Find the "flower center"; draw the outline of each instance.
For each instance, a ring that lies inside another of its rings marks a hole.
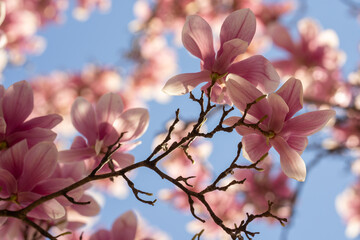
[[[2,150],[6,150],[8,147],[8,143],[5,141],[1,141],[0,144],[0,152]]]

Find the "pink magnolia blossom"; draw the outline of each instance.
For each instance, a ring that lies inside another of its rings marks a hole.
[[[116,167],[126,167],[134,162],[134,156],[123,152],[136,147],[136,143],[128,143],[129,141],[137,139],[144,133],[147,128],[149,119],[149,115],[147,110],[142,108],[133,108],[123,112],[123,104],[120,96],[113,93],[109,93],[102,96],[97,103],[95,107],[82,97],[78,97],[73,104],[71,111],[71,119],[74,126],[85,138],[78,136],[74,139],[71,149],[60,152],[60,161],[65,162],[70,162],[83,160],[94,157],[95,161],[89,166],[90,170],[99,163],[107,149],[107,147],[113,144],[117,141],[121,134],[123,134],[120,140],[121,147],[117,152],[113,153],[112,157],[115,161]]]
[[[234,59],[240,54],[245,52],[255,33],[256,24],[254,14],[248,9],[243,9],[231,13],[225,20],[222,26],[220,34],[220,47],[215,56],[212,33],[210,25],[202,18],[196,15],[188,17],[183,28],[182,37],[183,43],[188,51],[201,60],[201,71],[196,73],[186,73],[175,76],[168,81],[162,90],[171,95],[181,95],[189,92],[204,81],[208,84],[203,87],[206,89],[212,81],[216,81],[213,91],[212,99],[216,102],[223,103],[231,103],[227,93],[228,87],[224,77],[231,72],[242,77],[256,86],[264,92],[271,92],[275,90],[279,83],[279,77],[272,65],[267,59],[259,55],[234,63]]]
[[[141,218],[137,216],[133,211],[127,211],[115,220],[110,231],[105,229],[101,229],[96,232],[90,236],[89,240],[156,240],[165,240],[169,238],[166,235],[158,231],[151,229],[143,223]]]
[[[350,187],[346,189],[337,197],[336,202],[336,208],[339,214],[347,224],[346,233],[347,237],[352,238],[357,238],[360,234],[360,184],[358,180],[357,182]]]
[[[54,144],[50,142],[41,142],[29,149],[25,139],[2,153],[0,164],[0,169],[1,173],[0,177],[2,201],[0,203],[0,209],[14,210],[18,210],[28,205],[41,197],[59,190],[73,183],[72,179],[64,178],[53,178],[51,177],[57,166],[57,157],[58,153]],[[55,220],[65,216],[65,207],[56,199],[52,199],[31,210],[27,216],[37,219],[50,220]]]
[[[5,149],[25,139],[26,139],[29,147],[33,146],[42,141],[53,141],[57,135],[49,129],[51,129],[62,121],[62,117],[56,114],[52,114],[26,120],[33,110],[33,93],[29,83],[25,81],[21,81],[13,84],[6,91],[3,86],[0,86],[0,104],[1,108],[0,115],[0,150]]]
[[[105,12],[109,10],[111,6],[111,0],[77,0],[77,5],[74,10],[73,13],[74,17],[79,20],[83,21],[88,19],[90,14],[94,9],[98,8],[101,12]]]
[[[247,212],[256,213],[260,213],[266,211],[268,208],[268,201],[272,202],[272,213],[277,216],[287,218],[290,214],[291,203],[294,192],[290,187],[290,182],[288,177],[281,171],[275,171],[271,159],[268,157],[257,166],[265,170],[261,172],[252,169],[246,170],[236,170],[234,174],[235,179],[239,180],[246,179],[244,184],[240,185],[241,189],[238,194],[243,196],[244,206]],[[267,218],[263,220],[274,222],[273,218]]]
[[[279,153],[282,170],[286,175],[299,181],[304,181],[306,176],[306,168],[303,159],[299,156],[305,149],[308,143],[307,136],[311,135],[320,130],[327,123],[329,119],[335,115],[335,111],[331,110],[324,110],[305,113],[295,117],[292,116],[302,108],[302,85],[300,81],[294,78],[290,78],[276,93],[272,93],[266,99],[262,99],[251,107],[248,113],[247,118],[248,123],[257,123],[260,119],[264,120],[258,125],[266,134],[254,129],[243,126],[236,127],[237,132],[244,137],[242,138],[244,152],[251,161],[256,161],[273,147]],[[260,98],[263,94],[251,84],[241,77],[232,74],[227,77],[227,81],[230,89],[229,94],[236,107],[244,112],[247,104]],[[225,124],[232,125],[240,119],[239,117],[231,117],[225,120]]]

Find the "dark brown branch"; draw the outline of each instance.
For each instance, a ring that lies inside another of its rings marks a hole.
[[[135,197],[140,201],[147,204],[154,206],[154,203],[158,200],[156,199],[152,201],[148,200],[145,200],[139,197],[139,194],[143,194],[149,196],[153,196],[153,194],[151,193],[146,192],[136,189],[134,184],[129,178],[128,179],[124,173],[122,176],[126,181],[128,185],[132,190],[134,194]]]
[[[71,198],[66,192],[64,195],[66,199],[70,202],[74,204],[81,205],[87,205],[91,203],[91,201],[84,202],[80,202],[76,201],[75,200],[72,196]]]

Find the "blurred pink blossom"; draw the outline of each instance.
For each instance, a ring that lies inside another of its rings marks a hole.
[[[357,179],[357,182],[348,188],[339,195],[336,200],[336,207],[339,214],[344,220],[347,223],[346,232],[347,237],[352,238],[357,238],[360,234],[360,183]]]

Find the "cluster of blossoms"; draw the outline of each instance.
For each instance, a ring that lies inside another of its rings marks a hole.
[[[221,45],[215,57],[213,46],[211,28],[205,20],[197,16],[188,17],[183,29],[183,43],[190,53],[201,59],[201,72],[180,74],[174,77],[167,82],[163,90],[168,93],[181,95],[190,91],[199,84],[207,82],[203,87],[205,91],[210,85],[214,85],[210,97],[214,102],[233,104],[242,112],[247,111],[247,125],[236,127],[237,132],[243,136],[242,140],[247,158],[254,162],[261,158],[273,146],[280,155],[281,166],[286,175],[299,181],[304,181],[306,174],[305,164],[300,156],[307,145],[307,136],[319,131],[336,113],[332,110],[324,110],[306,113],[293,118],[295,113],[302,109],[303,97],[302,83],[294,78],[290,78],[277,92],[271,93],[278,87],[279,77],[269,61],[259,55],[238,62],[232,63],[236,56],[244,52],[252,39],[255,32],[255,17],[249,9],[242,9],[234,12],[227,17],[222,26],[220,36]],[[223,122],[231,126],[240,121],[241,117],[230,117]],[[247,104],[257,101],[251,108],[247,110]],[[265,100],[262,96],[266,93],[270,93]],[[248,127],[258,123],[258,128]]]
[[[173,0],[169,1],[160,0],[152,2],[144,0],[138,0],[134,7],[134,11],[137,18],[131,25],[132,30],[137,32],[137,37],[129,56],[135,61],[136,65],[129,77],[130,86],[128,88],[132,93],[141,92],[140,96],[146,96],[145,100],[154,98],[163,102],[164,98],[158,86],[162,86],[167,78],[175,74],[176,68],[176,55],[166,40],[168,33],[175,35],[175,42],[180,42],[181,37],[180,33],[180,29],[185,23],[186,16],[196,14],[205,18],[216,31],[220,28],[219,22],[222,22],[227,15],[236,10],[242,8],[251,8],[255,12],[256,18],[260,23],[261,27],[258,30],[252,45],[244,50],[248,54],[253,54],[257,53],[264,48],[267,43],[263,28],[271,22],[276,22],[279,17],[289,11],[292,7],[291,2],[275,3],[269,4],[259,0],[255,1],[244,0],[226,1],[198,1],[194,0],[184,1]],[[254,62],[258,59],[253,59]]]
[[[23,81],[11,85],[6,91],[2,85],[0,91],[1,112],[0,119],[1,125],[0,144],[1,148],[0,157],[0,206],[0,210],[16,211],[29,207],[32,203],[43,197],[58,191],[79,181],[89,174],[89,172],[95,168],[106,150],[106,147],[116,142],[119,137],[122,146],[111,156],[114,160],[114,170],[134,163],[134,157],[126,152],[137,144],[128,142],[139,137],[146,130],[148,123],[148,114],[146,109],[129,109],[123,112],[123,105],[120,96],[112,93],[105,94],[99,100],[95,108],[83,98],[76,98],[71,110],[71,119],[75,127],[87,139],[76,137],[70,150],[58,152],[54,142],[57,134],[51,130],[63,120],[59,114],[50,114],[28,119],[34,108],[34,98],[30,83]],[[41,225],[48,229],[54,226],[61,230],[66,229],[73,231],[84,225],[84,217],[96,216],[100,212],[100,207],[93,197],[85,192],[91,185],[83,185],[64,195],[51,199],[31,208],[27,214],[28,221]],[[19,239],[24,235],[38,235],[34,229],[30,229],[20,220],[13,218],[1,217],[0,231],[4,239]],[[98,170],[100,172],[110,172],[106,167]],[[136,220],[131,222],[136,231]],[[86,202],[89,204],[82,205],[77,202]],[[96,233],[91,239],[102,239],[96,237]]]
[[[2,0],[0,3],[1,7],[0,16],[1,21],[3,21],[0,27],[0,45],[7,51],[0,53],[1,70],[5,67],[8,60],[9,59],[11,63],[18,64],[22,64],[25,60],[27,54],[40,54],[44,49],[46,44],[45,39],[37,35],[38,30],[52,23],[61,23],[64,19],[64,13],[68,7],[69,3],[69,0],[12,0]],[[77,0],[75,5],[74,16],[79,19],[85,20],[91,11],[95,8],[105,11],[110,7],[110,0]]]
[[[279,71],[282,76],[293,76],[302,80],[304,88],[304,96],[306,101],[324,104],[328,104],[338,105],[346,107],[350,104],[352,97],[349,85],[345,82],[340,69],[345,61],[345,54],[338,49],[339,41],[335,32],[331,30],[321,30],[320,25],[311,19],[303,19],[297,23],[300,37],[299,41],[294,41],[285,27],[279,24],[274,24],[269,27],[268,31],[272,38],[275,45],[285,50],[288,54],[288,58],[279,60],[272,62]]]
[[[149,99],[160,95],[153,90],[176,71],[174,51],[168,47],[164,34],[166,30],[177,29],[184,24],[181,37],[185,48],[193,55],[201,60],[200,72],[175,75],[165,84],[163,91],[170,95],[184,95],[199,86],[212,102],[236,107],[243,115],[227,117],[220,122],[238,132],[241,137],[243,156],[256,165],[261,159],[264,172],[260,173],[253,170],[236,170],[232,176],[237,182],[246,178],[245,184],[233,185],[226,193],[215,191],[207,194],[207,201],[224,224],[231,225],[239,219],[244,219],[247,212],[265,212],[269,201],[275,202],[272,212],[281,217],[288,217],[294,194],[288,184],[288,177],[301,181],[306,179],[306,167],[301,155],[308,143],[307,137],[322,129],[335,114],[333,110],[322,110],[296,115],[303,107],[303,95],[308,102],[348,107],[355,101],[349,85],[344,83],[340,69],[344,56],[338,49],[336,36],[331,31],[323,31],[311,20],[306,19],[299,22],[300,41],[295,43],[285,28],[278,23],[277,19],[292,8],[290,3],[264,5],[261,1],[230,1],[227,6],[217,1],[158,1],[153,15],[146,1],[139,1],[135,7],[141,21],[132,25],[146,32],[138,38],[130,57],[139,63],[128,78],[128,85],[123,92],[124,99],[117,93],[105,93],[111,91],[119,92],[121,79],[115,70],[93,66],[80,74],[68,74],[56,73],[49,77],[41,77],[31,82],[35,92],[36,111],[32,112],[34,99],[30,85],[25,81],[14,84],[6,90],[2,87],[0,91],[0,128],[1,132],[0,151],[0,202],[1,210],[17,211],[27,207],[40,198],[58,191],[94,173],[107,174],[132,166],[135,162],[134,156],[126,152],[138,145],[137,139],[145,132],[150,116],[145,108],[129,108],[135,98]],[[42,42],[34,35],[37,29],[51,21],[58,21],[68,1],[46,1],[47,5],[37,5],[39,1],[29,1],[25,4],[6,2],[6,17],[1,27],[6,48],[14,61],[22,61],[23,54],[40,48]],[[31,209],[26,215],[30,221],[46,228],[54,227],[75,231],[85,223],[75,215],[92,217],[99,213],[99,204],[85,191],[91,186],[85,185],[65,194],[47,201]],[[184,149],[178,148],[168,155],[163,166],[174,179],[184,172],[197,178],[182,179],[190,191],[201,191],[211,184],[213,177],[206,161],[209,145],[195,141]],[[140,226],[134,213],[129,210],[115,221],[110,231],[102,229],[89,236],[90,240],[116,239],[121,232],[126,240],[162,239],[159,235]],[[64,114],[82,136],[75,137],[69,150],[58,151],[54,143],[56,135],[51,129],[59,124],[63,118],[53,112]],[[340,209],[352,229],[359,227],[357,184],[338,198],[341,203]],[[338,121],[335,127],[340,142],[345,143],[346,147],[359,147],[357,111],[344,122]],[[276,61],[273,66],[267,59],[260,55],[248,57],[250,53],[258,53],[265,35],[271,37],[274,44],[286,50],[290,55],[288,59]],[[171,201],[180,209],[197,208],[197,214],[206,215],[207,210],[198,199],[192,205],[189,201],[189,195],[178,189],[163,191],[162,198]],[[25,227],[23,222],[14,218],[0,217],[0,233],[9,238],[19,238],[24,234],[38,234],[33,229]],[[107,0],[79,1],[74,14],[81,19],[85,19],[93,8],[107,9],[111,3]],[[204,228],[207,236],[223,236],[219,225],[208,218],[204,225],[198,221],[191,223],[191,231],[198,232]],[[272,175],[270,158],[263,159],[272,147],[279,153],[282,172]],[[220,29],[219,43],[214,43],[212,30],[208,21],[212,23],[225,18],[223,24],[215,27]],[[188,127],[172,133],[170,145],[183,138],[182,133],[191,132]],[[292,75],[279,89],[280,77],[275,69],[279,69],[281,77]],[[112,154],[110,160],[106,157],[110,147],[116,143],[120,145]],[[250,7],[254,12],[248,9],[238,10],[225,17],[230,12],[241,7]],[[348,230],[352,236],[360,234],[356,230]],[[256,32],[256,21],[260,22],[260,30]],[[67,239],[80,238],[76,233]],[[202,16],[194,15],[184,18],[190,13],[198,13]],[[26,17],[31,20],[21,20],[17,16]],[[194,166],[188,158],[197,160]],[[90,202],[86,205],[76,204],[80,202]],[[166,9],[177,9],[167,13]],[[0,15],[3,8],[0,1]],[[215,53],[214,45],[219,48]]]

